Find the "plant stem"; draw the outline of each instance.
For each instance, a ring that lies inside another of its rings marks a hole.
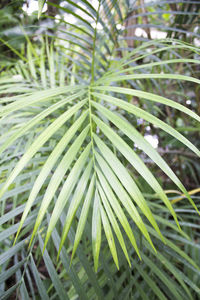
[[[95,56],[96,44],[97,30],[97,26],[99,18],[99,13],[101,4],[101,0],[99,0],[99,3],[97,13],[95,28],[94,33],[93,44],[92,59],[91,74],[91,83],[95,82],[94,81],[95,69]]]

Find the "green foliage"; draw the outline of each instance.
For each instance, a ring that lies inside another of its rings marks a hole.
[[[12,68],[7,68],[0,79],[0,129],[3,133],[0,137],[1,174],[0,178],[1,190],[0,242],[4,241],[0,258],[1,271],[0,284],[3,299],[9,299],[14,292],[22,299],[103,299],[176,299],[197,299],[200,294],[198,285],[199,269],[198,223],[199,211],[198,199],[191,195],[169,162],[145,138],[144,130],[140,130],[137,121],[141,119],[166,141],[167,146],[171,144],[167,139],[172,139],[180,148],[185,147],[197,159],[200,155],[199,147],[179,129],[185,125],[184,115],[194,131],[198,131],[199,114],[183,105],[185,89],[198,88],[200,81],[195,74],[193,65],[199,67],[199,49],[192,44],[173,39],[153,40],[141,43],[129,35],[136,47],[132,50],[124,44],[122,33],[116,26],[126,19],[130,2],[128,0],[122,11],[118,1],[100,1],[97,8],[93,7],[88,0],[78,2],[66,1],[66,6],[50,5],[76,18],[76,23],[66,22],[66,29],[61,39],[54,36],[64,29],[55,29],[51,37],[42,37],[36,44],[27,36],[26,56],[17,52],[19,59]],[[179,209],[175,208],[176,197],[168,197],[171,189],[189,200],[189,206],[184,199]],[[173,127],[172,114],[176,115],[181,124]],[[154,21],[154,4],[148,15]],[[39,1],[39,17],[45,1]],[[163,117],[163,111],[167,107],[169,120]],[[179,88],[180,94],[173,93],[175,84]],[[166,192],[165,181],[169,183],[170,190]],[[187,161],[198,183],[194,169]],[[152,164],[144,163],[149,158]],[[165,1],[167,9],[170,1]]]

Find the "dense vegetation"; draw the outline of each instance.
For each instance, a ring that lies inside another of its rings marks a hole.
[[[200,124],[200,50],[200,5],[199,1],[183,0],[178,1],[112,0],[51,1],[47,3],[43,0],[38,1],[38,11],[31,13],[27,8],[36,1],[11,1],[3,0],[0,5],[0,194],[0,299],[130,299],[162,299],[194,300],[200,298],[200,218],[200,160]]]

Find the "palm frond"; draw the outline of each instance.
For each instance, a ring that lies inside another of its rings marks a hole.
[[[38,55],[30,41],[27,42],[27,58],[8,71],[8,75],[15,74],[7,82],[7,77],[0,80],[1,105],[0,118],[0,130],[5,126],[6,131],[0,138],[1,175],[0,180],[1,186],[0,193],[2,208],[0,241],[5,241],[3,252],[0,256],[0,262],[3,272],[0,278],[0,285],[6,299],[17,289],[24,300],[30,294],[34,298],[34,288],[29,279],[32,273],[40,297],[46,299],[54,298],[65,299],[92,299],[105,297],[122,299],[134,296],[137,299],[166,299],[170,297],[176,299],[192,299],[193,295],[200,295],[196,277],[199,273],[199,267],[195,262],[194,255],[190,257],[190,246],[198,249],[194,239],[188,242],[188,235],[180,230],[180,226],[189,226],[189,222],[183,223],[159,179],[144,162],[140,151],[158,166],[191,203],[195,212],[199,213],[199,207],[173,170],[156,149],[152,147],[131,120],[141,118],[164,132],[185,146],[198,157],[200,152],[192,142],[171,125],[156,116],[156,110],[164,105],[185,114],[196,122],[200,122],[200,117],[194,112],[172,98],[168,94],[160,95],[159,82],[165,80],[166,84],[190,84],[197,87],[200,81],[193,76],[170,73],[174,65],[179,63],[188,68],[189,63],[199,64],[197,48],[173,39],[162,41],[151,41],[143,44],[132,51],[123,50],[117,61],[113,58],[119,41],[116,20],[123,22],[125,13],[119,6],[117,1],[100,1],[97,10],[86,0],[77,3],[67,0],[67,7],[51,4],[78,20],[76,25],[70,27],[64,38],[69,43],[64,51],[60,46],[56,51],[52,42],[49,46],[48,39],[42,40],[41,55]],[[43,258],[50,282],[41,274],[36,257]],[[138,177],[150,188],[152,198],[159,199],[156,203],[144,195],[144,189],[139,183]],[[5,288],[5,281],[16,274],[13,287]],[[176,52],[180,49],[190,54],[189,58],[178,57]],[[133,97],[137,97],[139,103],[146,103],[142,106],[133,104]],[[39,1],[39,17],[45,1]],[[174,266],[173,260],[180,262],[181,266]],[[57,261],[50,255],[56,251]],[[103,26],[103,31],[98,31],[98,24]],[[144,59],[145,64],[137,64],[140,59]],[[123,285],[128,280],[129,284],[123,290]],[[183,243],[185,247],[179,247],[178,241]],[[13,267],[9,265],[12,260],[16,263]],[[136,17],[147,16],[145,12]],[[90,253],[93,253],[94,271],[93,264]],[[167,6],[172,1],[164,1]],[[147,89],[143,90],[145,81]],[[122,268],[129,265],[130,269]],[[176,31],[182,33],[182,28]],[[20,81],[15,75],[20,75]],[[70,67],[66,68],[66,61]],[[13,234],[15,238],[13,247]],[[190,15],[196,16],[196,12]]]

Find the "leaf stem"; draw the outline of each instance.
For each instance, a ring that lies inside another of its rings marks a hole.
[[[99,6],[98,4],[97,14],[95,28],[94,33],[93,44],[92,59],[91,74],[91,83],[95,82],[94,81],[95,69],[95,56],[96,44],[97,30],[97,26],[99,19],[99,13],[101,4],[101,0],[99,0]]]

